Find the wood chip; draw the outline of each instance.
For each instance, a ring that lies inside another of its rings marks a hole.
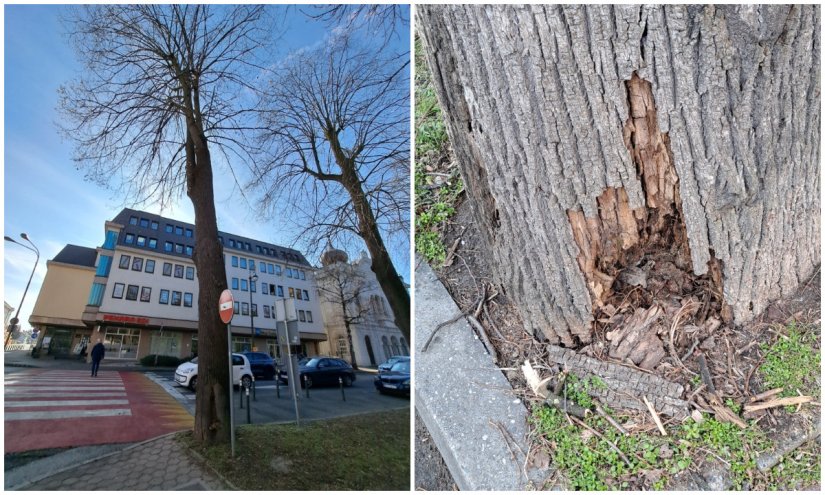
[[[789,405],[794,405],[806,403],[813,401],[813,397],[809,396],[801,396],[799,397],[791,397],[775,399],[757,404],[751,404],[743,406],[745,411],[749,412]]]
[[[773,389],[767,391],[756,395],[752,397],[747,401],[750,403],[752,403],[764,400],[772,397],[781,393],[784,389],[781,387]]]
[[[543,380],[540,377],[531,364],[528,359],[521,367],[524,377],[534,394],[544,399],[546,399],[548,395],[548,386],[551,381],[549,377]]]
[[[643,400],[648,409],[652,416],[656,425],[663,436],[668,436],[667,432],[664,427],[658,414],[652,405],[644,395]]]

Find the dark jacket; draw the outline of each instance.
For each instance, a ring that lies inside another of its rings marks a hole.
[[[102,343],[98,342],[92,349],[91,356],[94,361],[99,361],[103,359],[105,355],[105,348]]]

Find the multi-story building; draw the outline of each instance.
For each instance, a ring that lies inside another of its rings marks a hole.
[[[346,252],[329,247],[321,257],[322,267],[317,271],[318,294],[323,314],[324,326],[328,339],[321,343],[320,353],[337,356],[351,363],[351,356],[345,318],[350,320],[350,333],[357,366],[375,367],[392,356],[409,354],[407,343],[394,321],[394,316],[371,268],[371,260],[363,251],[359,259],[349,263]]]
[[[193,260],[196,231],[194,225],[136,210],[124,209],[112,220],[106,222],[104,244],[97,249],[96,269],[82,317],[92,340],[102,339],[107,349],[106,359],[137,359],[150,353],[186,357],[197,353],[198,275]],[[277,356],[280,352],[275,331],[276,321],[275,301],[284,298],[295,298],[299,317],[298,328],[301,338],[301,352],[309,355],[318,354],[318,342],[325,339],[319,303],[316,297],[313,269],[301,253],[295,250],[220,231],[218,240],[223,247],[228,284],[235,299],[235,315],[232,321],[232,346],[235,351],[256,349]]]

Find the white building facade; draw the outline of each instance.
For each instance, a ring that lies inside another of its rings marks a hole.
[[[168,355],[184,358],[197,354],[198,304],[198,275],[193,259],[196,232],[194,225],[136,210],[125,209],[105,225],[105,242],[97,250],[96,272],[82,319],[89,329],[91,342],[101,337],[107,349],[106,358],[134,360],[150,354]],[[309,355],[319,354],[319,342],[326,340],[314,277],[314,269],[299,251],[245,237],[219,232],[219,241],[223,247],[228,285],[235,299],[235,315],[232,321],[232,346],[234,351],[258,350],[279,357],[281,351],[275,331],[277,321],[284,316],[275,314],[275,300],[287,298],[295,299],[302,346],[294,351]]]
[[[338,357],[351,363],[351,356],[341,299],[347,303],[347,316],[354,321],[349,325],[356,363],[360,367],[375,367],[392,356],[409,355],[409,347],[401,332],[394,322],[394,316],[371,268],[371,259],[363,252],[358,260],[349,263],[347,253],[329,247],[320,260],[322,265],[317,274],[318,292],[327,340],[320,344],[320,353]],[[336,276],[330,276],[330,272],[345,273],[358,280],[354,283],[346,284],[346,293],[341,297],[338,293]]]

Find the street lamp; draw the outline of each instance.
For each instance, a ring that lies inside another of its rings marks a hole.
[[[258,280],[258,275],[254,272],[250,272],[248,277],[249,281],[249,298],[251,327],[250,328],[251,341],[254,342],[254,316],[252,300],[253,285],[252,284]]]
[[[38,249],[29,238],[26,233],[21,233],[20,237],[28,242],[32,247],[26,245],[19,242],[8,236],[4,236],[4,240],[17,244],[27,249],[36,253],[36,260],[19,305],[14,316],[10,321],[10,325],[8,329],[8,334],[4,343],[4,349],[7,348],[12,335],[13,330],[19,321],[18,317],[34,273],[38,263],[40,254]]]

